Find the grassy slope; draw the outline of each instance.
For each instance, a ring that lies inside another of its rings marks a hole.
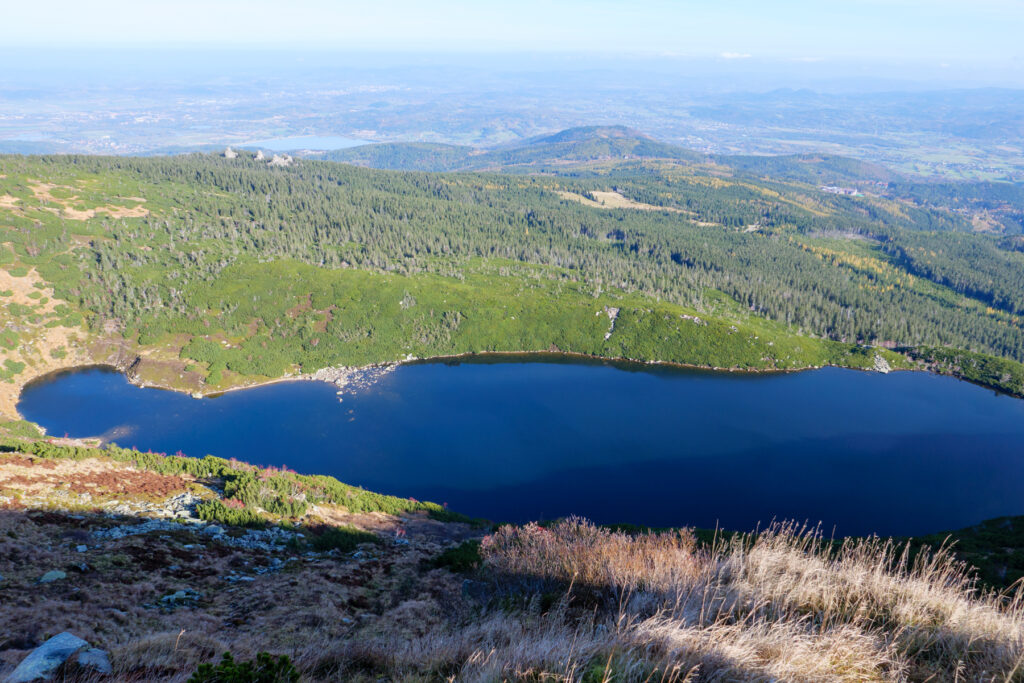
[[[234,265],[195,297],[229,330],[258,317],[292,327],[291,333],[273,338],[261,327],[249,339],[225,338],[229,346],[194,341],[182,349],[182,356],[212,365],[222,363],[230,370],[273,376],[289,369],[294,361],[306,372],[332,364],[361,365],[407,357],[503,351],[545,351],[551,349],[600,356],[755,369],[789,369],[833,363],[861,367],[870,366],[874,354],[843,344],[795,336],[781,325],[732,310],[705,321],[698,312],[637,294],[608,291],[595,295],[586,285],[562,279],[558,270],[518,267],[511,263],[481,263],[463,280],[426,274],[405,277],[352,270],[327,271],[292,262]],[[612,328],[606,309],[620,309],[610,338],[604,337]],[[229,315],[217,307],[216,301],[238,306]],[[496,274],[504,268],[520,271],[520,278]],[[259,315],[246,304],[254,301],[262,308]]]

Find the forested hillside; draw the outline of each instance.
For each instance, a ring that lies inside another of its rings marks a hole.
[[[1018,183],[978,181],[946,182],[911,180],[883,166],[848,157],[823,154],[759,155],[707,155],[662,142],[623,126],[594,126],[569,129],[552,135],[541,136],[498,147],[478,149],[466,146],[426,143],[394,143],[372,144],[312,155],[316,158],[387,170],[448,171],[478,171],[572,175],[621,172],[628,169],[654,165],[661,171],[678,167],[699,175],[744,178],[759,182],[820,186],[838,186],[899,201],[910,206],[934,210],[946,216],[944,222],[926,227],[963,229],[1017,235],[1024,231],[1024,190]]]
[[[1024,335],[1024,255],[996,237],[967,233],[958,214],[876,196],[836,197],[804,184],[725,177],[642,162],[560,176],[386,172],[306,159],[281,168],[244,154],[233,159],[204,155],[168,158],[0,157],[0,218],[5,276],[31,282],[44,304],[8,301],[5,322],[11,355],[22,351],[36,327],[84,328],[68,352],[97,357],[96,341],[145,356],[152,381],[199,391],[336,364],[362,364],[406,357],[502,350],[550,350],[726,367],[781,369],[826,364],[870,366],[877,352],[860,345],[951,347],[996,356],[980,380],[1024,392]],[[30,363],[5,369],[8,380],[33,373]],[[946,369],[972,376],[970,369],[948,363]]]

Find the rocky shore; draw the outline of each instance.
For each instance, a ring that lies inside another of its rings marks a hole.
[[[334,384],[338,387],[340,393],[351,393],[370,386],[399,367],[400,362],[362,367],[348,367],[344,366],[323,368],[301,378],[317,381],[322,381]]]

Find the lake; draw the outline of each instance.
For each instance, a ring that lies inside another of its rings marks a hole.
[[[243,143],[240,147],[250,147],[266,149],[273,151],[283,151],[308,150],[327,151],[341,149],[369,144],[367,141],[337,136],[294,136],[296,137],[275,138]]]
[[[914,534],[958,528],[991,517],[1024,513],[1024,401],[951,378],[916,372],[880,374],[832,368],[791,374],[720,373],[543,357],[495,357],[486,362],[421,363],[402,366],[370,386],[338,398],[335,386],[317,382],[285,382],[200,400],[179,393],[134,387],[119,373],[97,368],[61,373],[33,383],[24,390],[18,410],[54,435],[107,436],[121,445],[163,452],[234,457],[261,465],[286,465],[300,472],[327,474],[374,491],[442,503],[470,515],[515,522],[579,514],[602,523],[620,522],[659,526],[690,525],[748,530],[782,517],[819,522],[841,534]]]

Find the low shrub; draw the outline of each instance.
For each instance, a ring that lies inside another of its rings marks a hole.
[[[227,506],[218,500],[200,502],[197,507],[197,513],[201,519],[210,522],[232,526],[252,528],[266,528],[267,520],[254,511],[246,508],[236,508]]]
[[[314,534],[309,544],[314,550],[322,552],[336,549],[342,552],[348,552],[355,550],[357,546],[363,543],[380,543],[380,538],[372,533],[360,530],[350,526],[343,526],[337,527],[332,526],[328,527],[321,527],[311,530]]]
[[[468,540],[455,547],[450,548],[431,560],[430,565],[435,568],[444,568],[456,573],[466,573],[476,570],[482,561],[480,550],[481,545],[479,540]]]
[[[251,662],[235,662],[230,653],[224,653],[221,662],[216,665],[208,663],[201,664],[189,679],[187,683],[291,683],[299,681],[300,675],[286,655],[275,656],[262,651]]]

